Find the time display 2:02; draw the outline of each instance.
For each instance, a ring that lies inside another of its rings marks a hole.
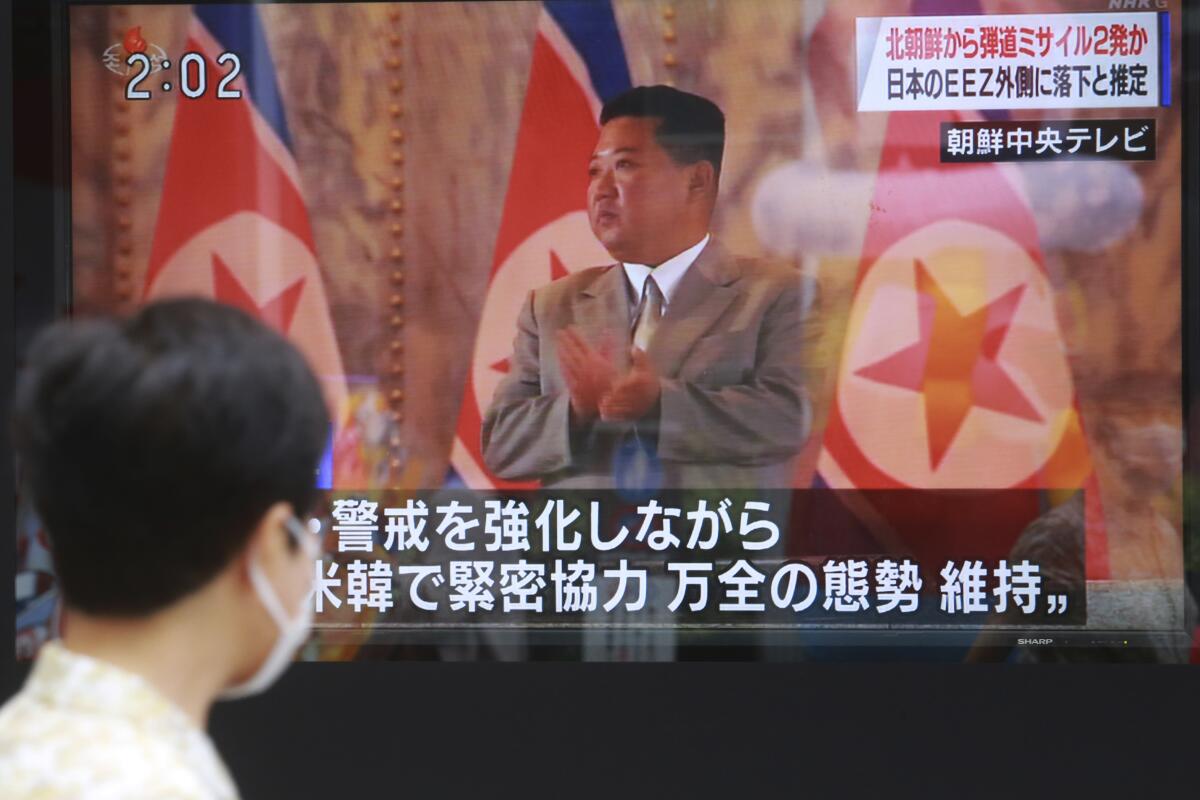
[[[177,86],[183,96],[194,99],[202,97],[209,90],[207,64],[203,55],[196,52],[186,52],[179,61],[177,85],[165,80],[161,85],[162,92],[170,92]],[[128,100],[145,100],[151,98],[151,91],[140,86],[156,68],[151,58],[143,53],[131,53],[125,63],[136,70],[130,77],[126,85],[125,95]],[[223,52],[216,59],[216,64],[222,66],[227,70],[216,86],[216,97],[220,99],[235,99],[243,96],[240,89],[230,88],[230,84],[239,76],[241,69],[241,59],[233,52]],[[171,66],[171,60],[163,59],[157,67],[165,73]]]

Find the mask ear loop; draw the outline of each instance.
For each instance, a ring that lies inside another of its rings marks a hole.
[[[297,543],[306,558],[310,560],[316,559],[320,552],[318,534],[309,527],[304,525],[296,516],[289,516],[284,524],[288,532]],[[304,595],[303,604],[310,604],[317,587],[313,585]]]
[[[250,565],[250,577],[258,592],[259,598],[270,615],[281,630],[286,630],[291,617],[284,607],[278,595],[267,578],[262,569],[256,561],[252,561]],[[304,529],[302,524],[294,517],[289,517],[284,524],[290,537],[295,541],[302,551],[309,550],[306,546],[306,539],[309,535]],[[312,593],[305,597],[303,602],[308,602]]]
[[[317,541],[317,533],[306,526],[295,516],[289,516],[284,524],[292,538],[308,557],[313,558],[317,556],[319,549]]]
[[[283,631],[287,628],[290,618],[274,589],[257,563],[250,563],[250,577],[257,590],[260,600],[278,627]],[[306,595],[304,602],[308,602],[310,595]]]

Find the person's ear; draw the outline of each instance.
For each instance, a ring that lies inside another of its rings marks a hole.
[[[689,166],[689,176],[688,187],[689,195],[695,198],[706,198],[715,194],[716,173],[713,164],[706,160],[701,160]]]
[[[273,574],[278,567],[292,560],[296,546],[286,529],[285,525],[294,513],[291,503],[277,502],[269,507],[260,517],[253,529],[240,559],[239,571],[249,583],[249,564],[252,559],[268,574]]]

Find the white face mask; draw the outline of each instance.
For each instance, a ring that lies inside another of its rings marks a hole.
[[[266,576],[256,561],[250,561],[249,574],[255,593],[279,629],[274,646],[256,672],[244,682],[226,688],[217,697],[222,700],[238,699],[258,694],[270,687],[288,667],[294,654],[307,639],[310,632],[313,616],[312,589],[305,593],[299,611],[294,617],[289,616]],[[286,524],[290,532],[300,544],[306,558],[310,560],[316,556],[315,535],[307,530],[299,520],[291,517]]]

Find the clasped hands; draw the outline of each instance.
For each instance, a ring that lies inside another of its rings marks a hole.
[[[556,337],[560,364],[567,385],[572,412],[579,421],[588,422],[598,416],[605,421],[635,421],[646,415],[658,402],[661,391],[660,379],[657,371],[643,350],[635,349],[631,352],[631,367],[624,375],[618,374],[611,357],[611,347],[592,348],[574,328],[568,327],[558,332]]]

